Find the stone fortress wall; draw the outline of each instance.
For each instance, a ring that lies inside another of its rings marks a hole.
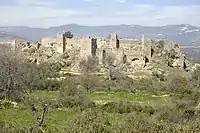
[[[141,39],[118,39],[118,35],[115,33],[111,33],[108,38],[101,38],[81,37],[77,37],[77,36],[70,38],[66,38],[63,33],[58,33],[56,37],[57,38],[46,37],[42,38],[41,43],[43,47],[54,47],[58,53],[63,54],[66,50],[71,48],[72,47],[76,47],[80,48],[80,58],[84,58],[91,55],[96,56],[100,58],[103,56],[103,51],[112,52],[116,54],[117,55],[122,55],[122,54],[126,55],[129,60],[140,59],[138,60],[143,60],[144,56],[145,56],[150,59],[150,57],[151,47],[144,42],[141,41]]]
[[[23,46],[21,45],[25,45],[28,43],[24,40],[16,39],[11,39],[9,40],[0,40],[0,45],[4,45],[9,47],[10,48],[12,49],[10,50],[20,50]]]
[[[165,51],[165,49],[172,49],[176,49],[174,45],[164,45],[164,47],[157,50],[155,49],[159,46],[155,46],[157,45],[161,46],[160,42],[156,42],[143,36],[142,37],[141,39],[127,39],[125,38],[119,39],[117,33],[111,33],[107,38],[89,37],[81,37],[75,36],[67,37],[65,33],[58,33],[56,37],[57,38],[43,38],[41,42],[43,47],[54,47],[56,52],[62,54],[73,47],[76,47],[80,51],[78,56],[80,60],[85,59],[89,56],[93,56],[98,58],[100,62],[100,64],[104,57],[105,58],[106,54],[110,53],[114,53],[115,56],[117,60],[122,62],[127,63],[127,62],[136,69],[141,68],[142,68],[147,65],[146,64],[150,63],[155,50],[158,51],[161,49],[161,51]],[[177,45],[177,50],[179,50],[180,50],[178,46]],[[178,54],[182,52],[178,51]],[[123,61],[125,58],[125,62]]]

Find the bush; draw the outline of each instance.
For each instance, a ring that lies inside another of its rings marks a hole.
[[[109,102],[102,106],[101,109],[109,113],[121,113],[119,114],[130,113],[132,110],[132,104],[130,102],[124,101],[121,101],[117,102]]]
[[[102,110],[107,112],[110,113],[117,113],[121,114],[134,112],[143,113],[150,115],[153,115],[155,113],[155,109],[151,106],[147,106],[147,105],[144,106],[136,104],[134,106],[131,102],[125,101],[120,101],[118,102],[109,102],[102,106],[101,108]]]
[[[30,131],[28,129],[30,128],[26,127],[21,127],[9,124],[3,123],[5,122],[0,122],[0,133],[26,133]]]
[[[190,106],[185,103],[181,102],[179,102],[175,103],[172,107],[166,106],[158,110],[158,113],[156,115],[156,119],[160,121],[163,121],[168,122],[174,124],[188,124],[192,122],[195,122],[197,118],[197,116],[195,108]],[[175,100],[174,102],[176,102]]]
[[[111,123],[108,121],[107,116],[105,113],[95,110],[90,110],[86,112],[84,112],[80,115],[75,117],[70,120],[69,121],[67,125],[66,132],[71,133],[111,133],[110,127],[111,129]]]
[[[151,79],[142,79],[138,80],[135,80],[133,84],[134,84],[134,88],[137,90],[151,90],[153,88],[152,83],[153,85],[153,80]]]
[[[169,123],[155,120],[143,114],[136,113],[132,113],[125,117],[123,121],[121,121],[115,125],[114,126],[112,130],[113,132],[120,133],[184,133],[199,132],[200,130],[200,126],[199,128],[198,122],[187,124],[189,125],[173,124]]]
[[[46,104],[47,104],[49,108],[61,108],[63,106],[60,100],[60,99],[55,98],[46,96],[41,97],[33,96],[35,95],[31,95],[29,96],[24,99],[24,104],[27,106],[25,107],[32,108],[33,104],[35,106],[41,107]]]
[[[83,110],[90,107],[94,105],[90,100],[84,91],[77,87],[76,83],[75,82],[71,80],[67,80],[61,87],[60,92],[60,96],[62,105],[66,107],[71,107],[69,108],[77,107],[81,109],[82,110]]]
[[[46,79],[42,81],[41,80],[40,84],[38,84],[36,88],[39,90],[42,90],[55,91],[59,90],[62,84],[62,81],[54,80],[46,80]]]
[[[170,93],[179,94],[189,93],[191,92],[190,89],[191,89],[189,80],[185,77],[184,77],[178,73],[172,73],[168,75],[166,83],[166,90],[164,90]]]
[[[154,122],[149,118],[147,116],[136,113],[132,113],[125,117],[123,121],[119,122],[120,123],[116,125],[115,130],[118,133],[153,133],[157,130],[154,130],[154,132],[152,132],[154,127],[155,127]]]
[[[17,107],[17,103],[15,102],[13,102],[9,100],[0,100],[0,108],[6,109],[9,108]]]

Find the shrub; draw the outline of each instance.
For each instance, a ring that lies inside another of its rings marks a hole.
[[[40,82],[37,86],[36,88],[39,90],[42,90],[55,91],[59,90],[62,84],[62,81],[54,80],[42,80],[44,81],[40,81]]]
[[[121,113],[119,114],[130,113],[132,110],[132,104],[130,102],[126,101],[121,101],[117,102],[109,102],[102,106],[101,109],[109,113]]]
[[[176,106],[172,106],[170,107],[166,106],[159,110],[158,109],[158,113],[156,115],[157,120],[162,121],[169,122],[173,124],[189,124],[191,122],[195,122],[197,118],[196,109],[195,111],[194,107],[191,107],[184,103],[180,103],[180,102],[176,104],[174,105]]]
[[[132,113],[125,117],[123,121],[121,121],[115,125],[113,126],[112,131],[116,133],[190,133],[194,131],[195,132],[199,132],[199,125],[195,122],[196,123],[186,125],[172,124],[165,122],[157,121],[143,114],[136,113]]]
[[[61,86],[60,93],[61,102],[63,106],[72,108],[74,107],[78,107],[82,110],[83,110],[92,106],[93,106],[93,104],[88,97],[84,91],[77,87],[76,83],[75,82],[71,80],[66,80],[68,81],[64,81],[66,82]]]
[[[31,95],[29,96],[24,99],[24,104],[27,106],[25,107],[32,108],[33,105],[36,106],[40,107],[46,104],[47,104],[49,108],[61,108],[62,106],[62,102],[61,104],[60,99],[52,97],[45,96],[41,97],[33,96],[35,95]]]
[[[120,123],[116,125],[115,131],[118,133],[131,133],[129,132],[134,133],[154,133],[152,132],[154,127],[155,126],[153,121],[150,120],[147,116],[136,113],[133,113],[129,114],[129,115],[125,117],[123,121],[119,122]]]
[[[136,88],[138,90],[150,90],[154,87],[152,86],[153,80],[151,79],[142,79],[138,80],[135,80],[133,84],[134,84],[134,88]]]
[[[28,129],[30,128],[26,127],[22,127],[16,126],[12,124],[7,124],[3,122],[0,122],[0,133],[26,133],[30,131]]]
[[[166,91],[170,93],[179,94],[190,93],[190,91],[191,93],[190,88],[191,90],[189,80],[185,77],[184,77],[178,73],[172,73],[168,75],[166,83]]]
[[[0,100],[0,108],[6,109],[9,108],[17,107],[17,103],[15,102],[13,102],[9,100],[3,99],[5,100]]]
[[[70,120],[69,121],[67,125],[66,132],[73,133],[111,133],[110,127],[111,129],[111,123],[108,121],[107,116],[105,113],[95,110],[90,110],[85,112],[84,112],[80,115],[75,117]]]
[[[147,105],[144,106],[136,104],[134,106],[131,102],[125,101],[120,101],[118,102],[109,102],[102,106],[101,109],[109,113],[117,113],[121,114],[134,112],[143,113],[150,115],[153,115],[155,113],[155,109],[151,106],[147,106]]]

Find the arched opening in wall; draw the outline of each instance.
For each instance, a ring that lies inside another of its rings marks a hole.
[[[134,58],[130,61],[135,61],[139,60],[139,58]]]
[[[127,63],[127,55],[124,55],[123,58],[123,62],[124,64]]]
[[[103,50],[102,59],[105,60],[106,56],[106,50],[105,49]]]
[[[117,39],[116,42],[116,48],[120,48],[119,39]]]
[[[185,71],[187,67],[186,62],[186,57],[184,55],[183,67],[183,68]]]
[[[176,44],[175,43],[174,48],[179,48],[179,46],[180,45]]]
[[[154,53],[154,49],[151,48],[151,57],[153,57]]]
[[[149,64],[149,60],[145,55],[144,59],[145,63],[144,67],[148,66],[147,65],[148,62]]]
[[[183,65],[183,69],[186,70],[187,66],[185,61],[183,62],[184,64]]]
[[[34,63],[37,63],[39,61],[36,59],[35,58]]]

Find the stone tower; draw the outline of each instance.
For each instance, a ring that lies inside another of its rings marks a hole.
[[[145,39],[145,37],[143,34],[142,38],[141,43],[142,41],[142,45],[143,57],[145,61],[146,62],[150,62],[151,61],[151,57],[152,53],[151,55],[152,50],[151,49],[151,45],[152,43],[150,39]]]
[[[66,46],[66,39],[64,34],[62,33],[58,33],[57,36],[57,47],[56,48],[58,53],[63,54],[65,52]]]
[[[93,38],[91,40],[91,54],[94,58],[96,56],[97,46],[97,39]]]
[[[109,38],[110,44],[112,48],[120,48],[120,46],[118,36],[116,32],[115,33],[111,33],[109,36]]]

